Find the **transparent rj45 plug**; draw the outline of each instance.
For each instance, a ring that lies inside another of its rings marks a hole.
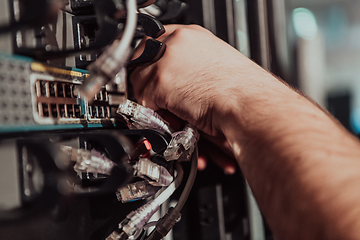
[[[185,161],[190,160],[190,158],[195,148],[195,146],[200,136],[196,128],[189,124],[183,129],[183,131],[176,132],[172,134],[172,138],[167,148],[164,152],[164,156],[167,161],[177,160],[181,161]]]
[[[131,183],[121,188],[120,187],[116,193],[116,195],[118,200],[124,203],[137,200],[144,199],[153,195],[160,189],[160,187],[151,185],[148,182],[144,180],[145,181],[140,181],[133,183]]]
[[[89,151],[84,149],[80,149],[74,148],[67,146],[61,146],[62,150],[66,153],[67,153],[71,160],[77,162],[74,166],[74,170],[78,172],[85,172],[98,173],[103,174],[110,175],[112,169],[115,165],[115,163],[103,155],[99,152],[94,150]]]
[[[128,99],[125,103],[119,105],[117,112],[119,114],[126,118],[126,120],[130,120],[132,125],[136,128],[141,129],[153,129],[165,133],[171,134],[172,132],[170,128],[168,123],[159,116],[156,112],[149,108],[147,108]]]
[[[168,186],[173,180],[173,178],[169,172],[164,167],[157,164],[145,158],[140,158],[139,160],[133,167],[135,171],[134,173],[136,176],[144,178],[149,181],[149,183],[155,186]]]
[[[157,211],[158,211],[159,207],[158,203],[156,201],[152,200],[142,206],[138,209],[129,213],[123,221],[119,224],[118,228],[124,232],[128,237],[129,235],[129,239],[135,239],[135,235],[139,230],[143,229],[144,225],[148,222],[152,215]]]

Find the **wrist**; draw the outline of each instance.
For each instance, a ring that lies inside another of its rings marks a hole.
[[[295,118],[291,119],[288,114],[295,114],[294,107],[304,104],[308,106],[312,104],[299,94],[267,72],[261,76],[259,75],[250,77],[244,85],[242,81],[233,81],[238,83],[229,90],[227,96],[221,97],[222,101],[218,102],[215,107],[216,123],[220,132],[222,132],[232,147],[235,155],[238,158],[240,154],[240,149],[251,141],[264,141],[264,136],[276,136],[276,132],[280,128],[288,121],[294,121]]]

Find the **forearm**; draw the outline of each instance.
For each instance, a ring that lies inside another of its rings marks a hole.
[[[158,39],[167,44],[167,49],[161,59],[152,65],[135,69],[131,76],[135,96],[140,103],[155,110],[164,109],[189,122],[205,133],[215,137],[224,135],[231,146],[243,172],[248,181],[263,212],[278,239],[355,239],[360,236],[360,228],[358,218],[360,214],[360,147],[359,142],[322,111],[303,97],[280,82],[229,45],[220,40],[208,31],[198,26],[167,26],[167,33]]]
[[[226,137],[232,146],[241,168],[253,191],[262,211],[278,239],[355,239],[360,238],[360,225],[358,219],[360,212],[359,202],[360,196],[360,146],[357,140],[348,133],[326,114],[302,96],[293,91],[273,78],[266,77],[263,88],[257,88],[258,93],[239,96],[234,97],[229,103],[222,119],[226,119],[221,126]]]

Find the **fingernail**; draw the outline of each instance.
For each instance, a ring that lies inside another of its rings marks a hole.
[[[233,175],[235,173],[236,169],[233,167],[225,167],[224,170],[224,174],[227,175]]]

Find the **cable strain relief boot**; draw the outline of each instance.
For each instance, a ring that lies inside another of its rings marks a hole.
[[[181,217],[181,213],[175,210],[173,209],[175,208],[170,208],[168,212],[164,217],[160,219],[155,229],[146,240],[159,240],[166,236],[168,233],[180,219]]]

